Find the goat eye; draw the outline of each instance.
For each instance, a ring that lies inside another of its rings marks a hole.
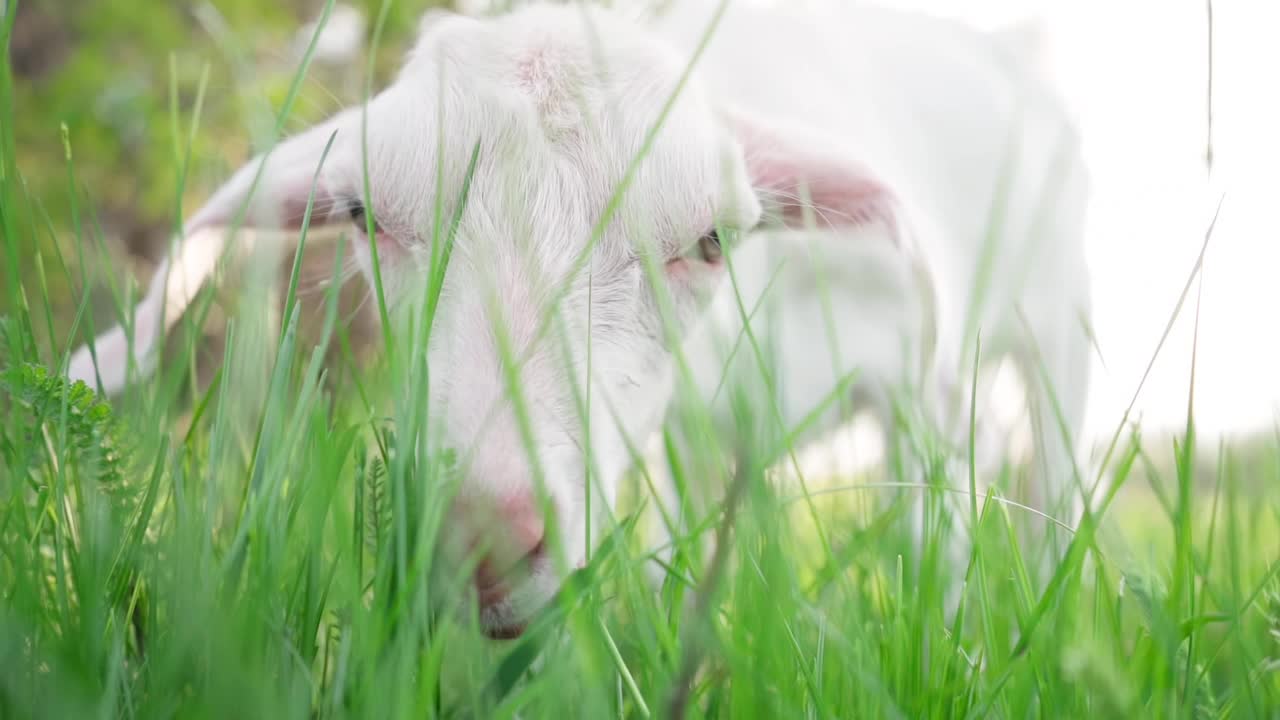
[[[354,224],[362,228],[365,226],[365,217],[366,213],[363,204],[357,201],[351,201],[348,209],[350,217]]]
[[[721,240],[718,231],[714,229],[701,237],[698,242],[698,251],[701,258],[704,262],[711,263],[715,263],[720,261],[722,257],[722,249]]]

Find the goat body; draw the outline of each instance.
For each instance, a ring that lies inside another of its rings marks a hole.
[[[756,389],[777,401],[784,427],[804,418],[847,374],[858,372],[857,396],[886,420],[911,405],[963,443],[966,364],[980,330],[985,357],[1012,356],[1031,378],[1044,488],[1059,488],[1073,461],[1086,384],[1088,288],[1081,241],[1086,181],[1070,122],[1040,79],[991,38],[946,22],[868,8],[810,9],[731,7],[686,83],[683,75],[716,8],[691,2],[645,26],[606,10],[535,4],[501,17],[481,19],[431,13],[399,77],[362,109],[355,107],[287,140],[242,168],[189,220],[177,253],[162,266],[136,313],[132,359],[121,327],[73,356],[69,374],[115,392],[127,382],[129,365],[148,371],[160,330],[172,325],[229,245],[223,229],[244,209],[248,227],[296,227],[312,196],[315,225],[355,221],[357,260],[370,273],[376,245],[385,289],[398,317],[417,306],[441,237],[432,230],[458,211],[453,250],[425,354],[434,371],[422,398],[449,448],[458,450],[461,483],[445,541],[454,558],[481,544],[488,548],[476,574],[484,624],[496,636],[514,635],[588,553],[585,537],[600,538],[632,454],[662,423],[677,377],[671,355],[678,347],[689,360],[701,401],[712,401],[745,310],[762,307],[752,327],[770,340],[776,380]],[[504,377],[504,346],[516,350],[535,452],[528,455]],[[738,382],[761,383],[762,372],[740,352],[731,372]],[[548,557],[546,516],[554,520],[566,564]],[[589,383],[595,409],[586,415],[576,400]],[[456,193],[466,179],[471,185],[464,206]]]

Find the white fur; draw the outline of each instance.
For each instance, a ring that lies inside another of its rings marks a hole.
[[[569,566],[583,562],[587,523],[598,540],[630,458],[662,422],[676,380],[658,306],[667,298],[700,391],[717,386],[723,341],[736,335],[737,306],[723,267],[689,254],[714,224],[750,232],[768,209],[751,189],[764,177],[754,163],[796,162],[808,188],[809,176],[833,228],[763,226],[732,249],[733,266],[748,308],[785,257],[779,315],[759,328],[778,342],[782,419],[794,423],[850,369],[863,369],[869,404],[887,414],[902,387],[925,387],[921,405],[945,426],[967,373],[963,316],[1010,138],[1019,149],[988,302],[979,314],[984,344],[1026,359],[1036,345],[1061,396],[1070,431],[1078,431],[1087,362],[1079,318],[1089,307],[1081,244],[1083,180],[1070,129],[1055,101],[998,55],[986,38],[946,23],[867,9],[792,11],[750,8],[731,11],[690,83],[672,108],[581,273],[573,267],[678,80],[710,15],[710,6],[690,4],[649,31],[605,11],[538,5],[495,20],[431,14],[399,78],[368,104],[368,160],[384,281],[390,299],[401,311],[415,307],[427,275],[437,187],[445,219],[451,216],[473,146],[481,149],[429,346],[432,385],[422,399],[463,459],[462,497],[471,505],[533,493],[533,476],[503,378],[498,326],[522,358],[521,385]],[[266,159],[259,188],[248,204],[250,226],[296,223],[325,143],[335,141],[320,176],[316,222],[341,221],[349,198],[361,198],[360,112],[356,108],[281,144]],[[232,178],[191,221],[171,267],[180,270],[182,292],[166,291],[161,271],[141,305],[135,335],[137,365],[148,371],[160,322],[170,326],[227,245],[220,228],[233,221],[261,162],[257,159]],[[537,556],[504,602],[481,615],[491,630],[517,629],[556,589],[561,572],[549,559]],[[586,384],[587,337],[591,344],[590,444],[601,500],[585,518],[584,425],[573,388]],[[109,393],[127,383],[124,335],[118,328],[98,339],[98,367]],[[834,304],[840,347],[830,350],[814,270],[819,267]],[[463,514],[449,529],[462,545],[504,529]],[[1072,444],[1050,441],[1043,451],[1055,473],[1071,465]],[[84,347],[72,358],[70,377],[95,382],[95,365]],[[650,284],[640,257],[655,258],[662,287]],[[865,179],[890,192],[864,202]],[[560,321],[540,334],[555,300]],[[1035,343],[1014,318],[1021,306]],[[362,240],[357,257],[368,271],[371,260]],[[1061,142],[1066,164],[1049,171]],[[1043,191],[1049,175],[1066,182]]]

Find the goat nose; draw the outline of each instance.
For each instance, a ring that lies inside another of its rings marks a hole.
[[[480,561],[475,570],[474,581],[482,606],[489,606],[502,601],[509,593],[510,576],[522,567],[528,567],[545,553],[545,524],[541,508],[535,498],[523,494],[505,498],[495,503],[490,550]]]
[[[520,493],[503,499],[498,505],[498,520],[502,522],[513,549],[521,552],[522,556],[528,557],[541,552],[545,536],[545,524],[542,506],[532,494]]]

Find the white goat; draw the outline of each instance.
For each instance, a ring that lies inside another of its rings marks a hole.
[[[434,371],[425,403],[463,459],[458,509],[447,532],[463,549],[485,538],[489,549],[476,574],[483,623],[495,637],[516,634],[588,552],[586,527],[606,520],[633,454],[662,423],[674,386],[673,345],[659,307],[674,308],[675,335],[708,397],[718,385],[725,340],[735,338],[739,311],[719,242],[743,235],[729,253],[742,301],[751,309],[784,257],[780,315],[761,314],[760,332],[778,337],[782,421],[797,422],[854,368],[871,406],[888,417],[902,387],[922,388],[919,405],[939,418],[964,395],[970,330],[981,328],[986,354],[1015,356],[1039,388],[1056,387],[1068,436],[1080,429],[1088,357],[1082,317],[1089,307],[1081,238],[1085,183],[1072,132],[1059,105],[988,38],[950,23],[866,8],[834,10],[730,9],[687,83],[680,82],[713,15],[708,5],[690,4],[649,28],[600,8],[534,5],[491,20],[432,13],[397,80],[368,102],[367,158],[382,278],[392,305],[412,308],[423,293],[437,202],[451,218],[474,147],[479,152],[426,355]],[[362,175],[361,110],[356,107],[281,143],[266,156],[257,190],[249,193],[261,157],[236,173],[186,225],[184,240],[137,309],[134,365],[151,368],[159,327],[172,325],[227,247],[224,227],[247,202],[249,227],[298,226],[326,143],[334,142],[316,183],[316,223],[355,222],[357,261],[370,272]],[[498,326],[522,358],[521,384],[566,566],[548,556],[542,501],[504,385]],[[71,359],[70,375],[115,392],[125,384],[129,357],[124,332],[118,327],[96,340],[97,365],[84,347]],[[1074,453],[1040,392],[1035,408],[1045,442],[1038,446],[1051,486],[1070,473]],[[583,441],[589,429],[596,501],[589,519]],[[584,422],[573,391],[589,382],[594,408]],[[554,305],[566,333],[540,333]],[[836,338],[826,333],[823,294],[832,302]],[[606,209],[625,178],[625,191],[607,223]],[[761,376],[751,364],[741,377]]]

